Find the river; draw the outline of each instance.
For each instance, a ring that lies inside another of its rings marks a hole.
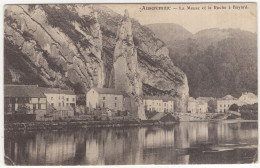
[[[227,121],[212,121],[208,122],[183,122],[169,126],[130,127],[112,128],[90,128],[74,130],[54,130],[6,132],[4,137],[5,155],[15,162],[18,165],[101,165],[150,164],[218,164],[222,163],[226,164],[251,163],[256,162],[258,146],[258,127],[257,122]]]

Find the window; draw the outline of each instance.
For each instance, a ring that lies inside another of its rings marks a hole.
[[[69,98],[66,98],[67,101],[69,101]]]
[[[72,98],[73,103],[75,100],[75,98]]]
[[[63,108],[64,106],[64,102],[62,102]]]
[[[59,108],[61,105],[61,103],[59,103]]]
[[[70,105],[68,104],[70,103],[66,103],[66,106]]]
[[[103,109],[105,107],[105,103],[103,103]]]
[[[117,107],[117,103],[115,103],[115,107]]]
[[[63,101],[64,100],[64,96],[62,96]]]
[[[117,100],[117,97],[115,97],[115,100]]]
[[[220,106],[221,107],[222,107],[221,103]]]
[[[39,102],[38,107],[38,109],[41,109],[41,104]]]
[[[40,102],[40,98],[38,98],[38,102]]]
[[[103,100],[105,100],[105,97],[103,97]]]
[[[53,97],[51,97],[51,100],[53,100]]]
[[[54,106],[54,103],[51,103],[52,106]]]
[[[166,103],[164,103],[164,106],[166,106]]]
[[[59,98],[60,100],[60,95]]]

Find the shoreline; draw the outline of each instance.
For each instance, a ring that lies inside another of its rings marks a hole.
[[[34,131],[47,130],[63,130],[70,129],[91,128],[104,128],[125,127],[134,127],[153,126],[162,126],[178,124],[182,122],[232,122],[256,122],[259,120],[206,120],[196,121],[198,120],[190,121],[181,121],[177,122],[175,121],[165,122],[148,120],[144,121],[139,121],[133,120],[129,121],[120,120],[116,121],[45,121],[27,122],[5,123],[4,126],[4,131],[23,131],[27,130],[31,131],[36,130]]]
[[[124,127],[130,127],[151,126],[157,126],[172,125],[180,123],[174,121],[170,122],[165,122],[147,120],[147,121],[96,121],[56,121],[52,122],[48,121],[26,122],[20,123],[5,123],[4,126],[4,130],[7,131],[31,130],[55,130],[70,129],[91,128],[103,128]]]

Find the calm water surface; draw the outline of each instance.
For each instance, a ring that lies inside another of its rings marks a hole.
[[[12,159],[16,164],[23,165],[112,165],[135,164],[205,164],[228,163],[251,163],[256,162],[258,145],[258,135],[257,122],[220,121],[222,122],[184,122],[171,126],[136,127],[112,128],[91,128],[76,130],[64,131],[47,131],[5,132],[5,155]]]

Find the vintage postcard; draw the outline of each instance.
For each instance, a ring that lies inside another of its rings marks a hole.
[[[258,164],[258,90],[257,67],[257,3],[216,3],[146,4],[13,4],[4,6],[4,155],[5,165],[41,166],[50,165],[152,165],[213,164]]]

